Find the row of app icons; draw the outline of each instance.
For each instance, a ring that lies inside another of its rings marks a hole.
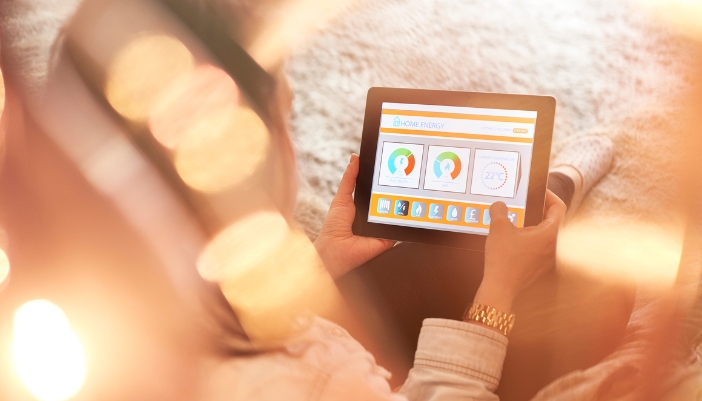
[[[458,222],[462,221],[469,224],[479,224],[490,225],[490,215],[489,208],[484,209],[473,207],[465,207],[457,205],[449,205],[446,207],[442,204],[430,202],[427,209],[427,202],[415,201],[410,202],[406,200],[397,200],[393,203],[391,199],[385,198],[379,198],[377,205],[377,214],[391,214],[391,208],[393,215],[406,217],[407,216],[422,219],[426,217],[432,220],[445,220],[451,222]],[[508,211],[508,217],[511,222],[516,225],[518,217],[516,212]]]

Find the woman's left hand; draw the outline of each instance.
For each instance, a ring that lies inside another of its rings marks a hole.
[[[352,233],[352,226],[355,215],[355,208],[353,194],[359,169],[359,155],[352,154],[349,164],[342,178],[335,197],[332,202],[319,236],[314,243],[316,248],[330,275],[335,279],[343,275],[389,249],[394,245],[395,241],[357,236]]]

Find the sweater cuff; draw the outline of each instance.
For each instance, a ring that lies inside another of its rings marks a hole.
[[[493,391],[498,387],[508,342],[507,338],[503,335],[480,325],[460,321],[441,319],[425,319],[421,331],[415,356],[414,366],[447,371],[465,376],[483,382],[489,391]]]

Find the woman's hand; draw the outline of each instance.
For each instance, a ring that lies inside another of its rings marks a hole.
[[[341,180],[338,190],[325,219],[319,236],[314,243],[317,250],[332,278],[336,279],[392,247],[395,241],[357,236],[352,233],[352,225],[355,215],[355,207],[353,197],[353,193],[359,169],[359,156],[353,153],[349,164]]]
[[[485,264],[484,277],[476,295],[475,302],[490,306],[507,313],[511,311],[514,298],[540,276],[555,266],[556,250],[558,232],[564,217],[566,209],[565,204],[552,191],[547,191],[545,206],[544,219],[538,226],[517,228],[508,220],[506,204],[500,202],[494,203],[490,209],[491,222],[485,250]]]

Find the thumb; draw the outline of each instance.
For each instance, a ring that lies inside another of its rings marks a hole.
[[[351,155],[350,161],[343,175],[334,200],[334,202],[353,203],[353,194],[359,169],[359,157],[355,153]]]

